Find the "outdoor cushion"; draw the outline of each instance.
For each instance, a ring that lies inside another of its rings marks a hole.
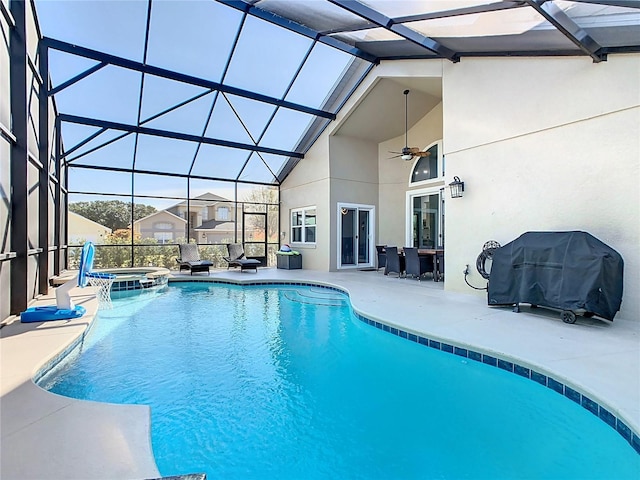
[[[242,245],[237,243],[235,244],[227,244],[228,253],[229,253],[228,257],[223,257],[228,264],[228,269],[231,267],[240,267],[241,272],[245,270],[252,269],[257,272],[257,267],[261,265],[261,261],[254,259],[249,259],[245,258],[245,254]]]
[[[191,274],[195,272],[205,272],[209,273],[209,267],[213,266],[213,262],[206,260],[201,260],[197,244],[179,244],[180,254],[180,258],[176,259],[180,266],[180,271],[185,270],[190,270]]]

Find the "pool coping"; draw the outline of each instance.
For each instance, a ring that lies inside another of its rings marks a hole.
[[[90,326],[98,304],[89,288],[72,290],[73,299],[87,307],[87,315],[76,320],[30,324],[12,324],[2,329],[2,379],[0,391],[2,404],[2,478],[128,478],[154,478],[159,476],[150,443],[150,407],[138,405],[112,405],[65,398],[40,389],[31,380],[70,349],[73,342],[80,342]],[[329,287],[347,294],[356,316],[370,325],[397,335],[433,348],[438,344],[441,351],[458,355],[488,364],[495,358],[495,366],[519,375],[529,370],[528,378],[536,382],[536,374],[546,376],[546,385],[594,413],[596,403],[599,417],[611,426],[611,418],[606,412],[614,416],[632,431],[629,442],[638,452],[638,412],[621,405],[600,389],[591,387],[584,379],[575,381],[545,365],[490,346],[480,348],[462,339],[410,325],[407,318],[399,317],[400,321],[391,321],[371,311],[373,300],[364,295],[359,284],[351,277],[333,272],[285,271],[263,271],[258,275],[218,272],[212,276],[201,277],[173,275],[170,282],[209,282],[242,285],[287,284]],[[19,372],[6,373],[7,366],[15,363],[14,355],[27,349],[29,353],[26,363],[21,362]],[[50,425],[57,415],[67,420],[59,425],[70,431],[63,443]],[[399,282],[384,278],[382,285],[403,289],[415,289],[415,284]],[[423,289],[430,302],[439,296],[452,297],[443,291]],[[124,441],[126,454],[112,445],[114,436]],[[31,455],[28,446],[38,441],[37,457]],[[52,296],[39,298],[35,304],[51,304]],[[20,340],[20,347],[7,348],[7,340]],[[454,295],[456,300],[465,302],[469,297]],[[73,412],[72,420],[61,414]],[[631,374],[638,369],[637,363],[631,367]],[[51,435],[50,442],[42,441]],[[84,452],[79,460],[78,452]],[[631,391],[637,398],[639,393]]]
[[[92,272],[103,273],[128,274],[134,275],[142,270],[143,270],[148,279],[153,279],[164,276],[171,276],[172,271],[163,267],[135,267],[131,268],[96,269]],[[77,274],[77,270],[70,270],[63,273],[64,274],[52,278],[51,283],[54,286],[59,286],[74,278]],[[123,281],[127,280],[125,277]]]
[[[112,404],[74,399],[58,395],[42,389],[33,382],[81,343],[93,324],[98,307],[94,287],[75,287],[70,292],[73,303],[86,307],[86,313],[80,318],[44,322],[22,323],[17,319],[0,330],[0,379],[0,400],[1,450],[0,479],[73,479],[134,478],[147,479],[160,477],[153,454],[150,433],[151,418],[149,406]],[[29,306],[55,305],[55,295],[44,295],[32,302]]]

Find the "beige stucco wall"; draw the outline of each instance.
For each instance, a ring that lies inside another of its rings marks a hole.
[[[378,194],[378,170],[375,165],[378,155],[378,144],[373,142],[356,138],[341,136],[334,136],[329,138],[330,164],[330,197],[329,201],[330,225],[338,225],[338,204],[370,205],[377,208]],[[330,238],[330,270],[336,270],[338,262],[338,233],[336,228],[331,230],[335,233]]]
[[[389,152],[400,151],[404,145],[404,135],[379,144],[379,155],[378,164],[380,181],[379,186],[379,224],[376,244],[403,246],[411,245],[406,241],[406,227],[409,214],[406,210],[406,191],[425,188],[425,184],[418,187],[409,187],[409,182],[416,160],[404,161],[399,158],[393,158]],[[442,138],[442,103],[440,103],[409,130],[408,136],[410,145],[425,149]],[[442,181],[429,182],[429,187],[437,188],[444,186]]]
[[[445,289],[484,296],[465,285],[462,272],[466,264],[470,264],[470,281],[480,286],[485,284],[475,269],[475,261],[485,241],[493,239],[505,244],[527,231],[585,230],[616,249],[625,259],[624,298],[619,318],[640,320],[640,97],[640,55],[610,55],[608,61],[596,65],[589,58],[463,58],[461,62],[415,61],[384,63],[374,69],[330,126],[282,185],[282,229],[289,231],[289,209],[310,204],[318,205],[318,246],[305,260],[304,268],[335,269],[336,203],[343,197],[354,203],[368,203],[369,190],[353,188],[359,181],[375,190],[375,183],[355,150],[368,151],[370,146],[334,135],[343,120],[380,77],[420,77],[442,73],[443,101],[409,131],[410,144],[425,147],[442,138],[447,167],[443,187],[457,174],[465,183],[465,193],[462,199],[451,199],[446,191],[446,263]],[[404,245],[406,240],[406,195],[412,162],[390,161],[388,152],[400,149],[405,144],[403,135],[377,144],[378,184],[376,243]],[[340,156],[355,156],[354,164],[341,163]],[[366,176],[358,177],[358,168],[367,172]]]
[[[380,78],[407,78],[440,77],[442,72],[441,61],[408,61],[381,62],[365,79],[338,114],[336,120],[329,125],[310,150],[281,185],[280,195],[281,205],[281,229],[287,233],[282,243],[288,243],[290,232],[290,209],[311,205],[317,205],[318,242],[314,249],[297,245],[294,247],[304,253],[303,268],[327,270],[336,268],[337,260],[337,204],[341,202],[359,204],[370,204],[376,206],[376,244],[379,236],[377,229],[380,224],[378,187],[375,178],[380,176],[381,171],[376,172],[376,164],[381,161],[379,145],[366,140],[336,135],[340,127]],[[404,146],[404,137],[399,137],[390,144],[393,151]],[[407,171],[402,184],[407,185],[409,175]],[[384,160],[389,156],[385,149]],[[397,211],[393,211],[392,216],[398,216]],[[402,207],[404,211],[404,198]]]
[[[505,244],[527,231],[583,230],[590,233],[617,250],[625,260],[624,297],[619,317],[640,320],[640,197],[638,191],[640,175],[640,55],[610,56],[607,62],[596,64],[584,58],[510,59],[465,59],[458,64],[445,64],[443,88],[445,150],[448,181],[456,174],[465,182],[464,198],[448,201],[446,216],[446,289],[469,292],[461,274],[466,263],[471,265],[470,282],[485,285],[473,266],[484,242],[493,239]]]
[[[159,231],[171,233],[173,236],[173,240],[176,240],[185,238],[186,232],[185,233],[186,222],[174,215],[165,211],[160,211],[155,214],[139,220],[134,223],[134,233],[139,234],[142,239],[149,238],[154,238],[154,232]],[[172,225],[172,229],[158,230],[154,226],[158,223],[167,223]]]
[[[198,231],[197,234],[197,240],[199,243],[216,244],[221,244],[232,243],[234,239],[235,229],[235,223],[232,221],[218,225],[214,230]]]
[[[285,234],[281,238],[281,243],[290,243],[291,210],[304,207],[317,206],[316,217],[317,226],[316,231],[317,238],[316,245],[291,244],[294,249],[300,251],[303,256],[303,268],[315,270],[329,270],[330,233],[334,230],[330,227],[329,196],[329,148],[327,136],[323,135],[305,155],[304,161],[300,162],[287,178],[281,187],[280,200],[281,229]]]

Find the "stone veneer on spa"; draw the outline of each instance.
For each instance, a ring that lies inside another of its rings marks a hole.
[[[549,388],[582,406],[605,422],[614,429],[640,454],[640,436],[611,412],[594,400],[552,377],[520,365],[511,361],[465,348],[413,333],[368,318],[354,311],[354,315],[361,321],[384,331],[424,346],[450,353],[510,372],[529,379]],[[283,285],[319,287],[340,292],[348,296],[348,292],[344,289],[311,282],[302,282],[274,281],[240,283],[215,279],[190,279],[187,281],[214,283],[245,286],[276,286]]]

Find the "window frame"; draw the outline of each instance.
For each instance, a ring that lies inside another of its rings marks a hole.
[[[162,244],[162,245],[166,244],[173,243],[174,239],[174,235],[173,231],[163,230],[158,230],[160,231],[155,231],[153,232],[154,236],[154,238],[158,244]]]
[[[215,219],[217,221],[230,221],[231,219],[231,210],[229,206],[225,205],[216,208]],[[222,212],[226,212],[226,214],[222,216]]]
[[[437,146],[437,177],[419,181],[412,181],[415,169],[418,163],[423,157],[419,157],[413,161],[412,168],[410,169],[408,187],[424,187],[433,185],[444,181],[445,170],[443,150],[443,143],[442,139],[436,140],[438,141],[433,142],[422,150],[425,151],[430,149],[435,146]]]
[[[292,244],[302,245],[315,246],[317,241],[317,207],[315,206],[309,206],[292,209],[290,211],[290,238]],[[314,211],[313,219],[315,218],[314,224],[310,225],[306,223],[307,215],[307,211]],[[307,241],[307,228],[313,228],[314,232],[314,241]],[[294,215],[301,214],[301,222],[298,226],[294,224]],[[298,228],[300,231],[300,240],[295,242],[294,238],[296,238],[293,232]]]
[[[413,245],[413,201],[415,197],[420,197],[434,195],[439,195],[438,206],[438,219],[437,234],[439,237],[434,244],[434,248],[445,245],[445,235],[446,193],[447,189],[442,185],[436,185],[414,190],[409,190],[406,192],[405,207],[405,245]]]

